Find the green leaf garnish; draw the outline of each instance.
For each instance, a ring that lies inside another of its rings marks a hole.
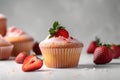
[[[66,27],[61,26],[58,21],[56,21],[53,23],[53,27],[49,29],[49,34],[50,34],[49,38],[53,37],[57,31],[61,28],[65,28]]]

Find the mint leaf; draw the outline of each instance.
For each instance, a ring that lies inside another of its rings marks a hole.
[[[53,24],[53,29],[55,29],[56,31],[57,27],[61,26],[60,25],[58,21],[55,21]]]
[[[54,36],[57,31],[62,28],[66,28],[62,26],[61,26],[58,21],[55,21],[53,24],[52,28],[49,29],[49,31],[50,37],[48,38],[50,38]]]
[[[50,28],[49,31],[50,35],[54,35],[55,32],[53,28]]]

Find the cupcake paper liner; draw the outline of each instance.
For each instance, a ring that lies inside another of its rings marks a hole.
[[[28,53],[29,55],[30,53],[31,48],[32,50],[33,45],[33,41],[23,41],[25,42],[22,41],[20,42],[16,42],[12,43],[14,46],[12,54],[12,56],[17,56],[19,53],[24,51]]]
[[[45,64],[47,67],[56,68],[64,68],[77,67],[77,65],[78,65],[81,53],[81,49],[83,48],[41,48],[42,53],[44,58]]]
[[[0,47],[0,59],[9,59],[9,57],[10,57],[14,46],[13,45],[9,45],[11,46]]]

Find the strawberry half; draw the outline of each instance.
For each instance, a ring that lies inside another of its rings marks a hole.
[[[66,38],[70,37],[69,36],[69,35],[68,31],[64,28],[66,27],[61,26],[56,20],[53,24],[53,27],[49,29],[50,37],[49,38],[53,37],[53,36],[57,37],[62,36]]]
[[[107,48],[109,47],[104,46],[100,46],[96,48],[94,52],[94,57],[93,62],[96,64],[104,64],[108,63],[112,60],[112,56],[111,49]]]
[[[43,60],[42,60],[36,56],[34,55],[29,55],[31,56],[27,56],[24,61],[22,67],[22,69],[24,72],[33,71],[37,70],[41,68],[43,64]]]

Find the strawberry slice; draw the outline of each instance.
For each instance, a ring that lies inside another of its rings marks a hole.
[[[43,64],[43,60],[42,60],[36,56],[34,55],[29,55],[31,56],[27,56],[24,61],[22,67],[22,69],[24,72],[33,71],[37,70],[41,68]]]

